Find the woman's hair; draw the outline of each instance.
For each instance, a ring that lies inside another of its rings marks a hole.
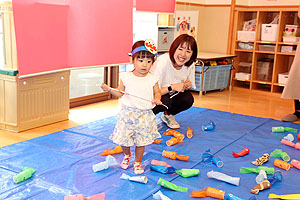
[[[193,51],[192,55],[189,61],[185,63],[185,66],[189,67],[192,63],[196,61],[198,51],[197,46],[196,40],[191,36],[187,34],[181,34],[174,40],[170,47],[169,51],[169,55],[171,60],[173,64],[176,64],[176,62],[174,58],[174,54],[176,50],[179,46],[181,46],[186,43],[188,48],[189,49]]]
[[[155,60],[155,55],[148,51],[143,50],[138,52],[137,52],[133,55],[132,56],[132,60],[134,60],[136,58],[148,58],[152,59],[152,62],[156,61]],[[131,52],[135,49],[141,46],[145,46],[145,42],[144,40],[140,40],[140,41],[135,42],[132,47],[132,51]]]

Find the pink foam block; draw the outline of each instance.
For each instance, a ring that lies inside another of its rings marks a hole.
[[[300,170],[300,161],[293,159],[292,158],[291,164],[295,167]]]
[[[163,166],[167,167],[171,167],[172,166],[163,161],[156,160],[152,160],[151,163],[153,165]]]
[[[83,194],[78,194],[66,196],[65,195],[64,200],[104,200],[105,198],[105,193],[103,192],[104,193],[97,194],[93,196],[89,197],[86,198]]]
[[[86,200],[104,200],[105,198],[105,193],[104,192],[90,197],[87,197]]]
[[[282,138],[281,143],[292,147],[295,147],[296,144],[287,140],[283,139]]]
[[[295,144],[295,148],[299,150],[300,150],[300,143],[299,142]]]

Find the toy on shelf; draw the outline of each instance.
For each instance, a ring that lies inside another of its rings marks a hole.
[[[113,149],[108,149],[103,151],[100,155],[111,155],[119,153],[122,153],[123,152],[121,146],[117,146]]]
[[[210,187],[206,187],[204,188],[199,191],[192,191],[192,194],[187,196],[194,197],[210,197],[220,199],[224,199],[225,193],[224,191],[214,188]]]
[[[291,160],[290,159],[289,155],[285,152],[284,152],[280,149],[276,149],[269,155],[272,157],[279,157],[283,159],[283,160],[287,162]]]
[[[172,200],[170,198],[166,196],[159,190],[157,193],[153,194],[153,198],[159,200]]]
[[[300,199],[300,194],[291,194],[283,195],[269,194],[268,198],[270,199],[274,198],[272,199],[277,199],[292,200],[296,200]]]
[[[183,140],[185,136],[181,133],[175,130],[171,129],[167,129],[163,134],[169,136],[173,136],[180,139],[181,140]]]
[[[255,160],[256,161],[250,162],[253,164],[257,166],[259,166],[263,164],[269,160],[270,159],[270,155],[267,153],[264,154],[260,157]]]
[[[109,154],[106,158],[106,160],[102,162],[96,164],[92,166],[93,172],[96,172],[104,170],[109,168],[110,166],[119,165],[118,161],[112,156],[110,155]]]
[[[190,156],[184,155],[178,155],[176,152],[164,150],[162,153],[162,156],[168,158],[175,160],[176,159],[184,161],[188,161],[189,157]]]
[[[288,127],[278,126],[280,127],[272,127],[272,132],[282,133],[286,131],[287,132],[297,133],[297,129],[292,128]]]
[[[202,130],[205,131],[209,131],[214,130],[215,126],[216,126],[214,122],[213,121],[209,121],[206,125],[202,125]]]
[[[193,136],[193,130],[192,129],[188,127],[188,129],[186,133],[187,138],[192,138]]]
[[[181,139],[174,137],[173,137],[167,141],[166,142],[167,146],[172,146],[178,143],[182,143],[183,141]]]
[[[194,176],[198,176],[200,173],[199,169],[182,169],[180,170],[176,170],[176,173],[181,176],[185,178]]]
[[[128,180],[140,183],[146,184],[148,182],[148,178],[145,176],[132,176],[132,177],[124,173],[123,173],[120,178],[121,179]]]
[[[22,172],[14,176],[13,179],[15,183],[20,183],[32,177],[32,176],[36,171],[35,169],[28,167],[23,167],[22,170]]]
[[[244,148],[243,150],[238,153],[233,152],[232,155],[235,157],[241,157],[246,155],[249,154],[250,150],[248,148]]]
[[[207,174],[208,178],[212,178],[222,181],[238,186],[240,181],[240,178],[238,177],[232,177],[223,173],[219,172],[216,172],[212,170],[212,171],[207,172]]]
[[[298,136],[297,134],[297,139],[300,140],[300,130]]]
[[[82,194],[78,194],[66,196],[65,195],[64,200],[104,200],[105,198],[105,194],[104,192],[90,197],[86,197]]]
[[[216,166],[220,168],[223,167],[223,161],[217,156],[213,155],[210,151],[210,149],[209,149],[204,153],[202,154],[202,158],[205,163],[209,163],[211,162],[216,165]]]
[[[298,141],[296,144],[287,140],[283,139],[282,138],[281,143],[294,148],[300,150],[300,144]]]
[[[266,167],[260,166],[256,168],[254,168],[240,167],[240,173],[254,173],[259,174],[260,170],[264,170],[267,174],[272,174],[273,176],[274,172],[274,168],[272,167]]]
[[[156,139],[152,142],[155,144],[161,144],[161,141],[164,139]]]
[[[188,188],[187,187],[183,187],[179,186],[176,185],[161,178],[158,180],[158,185],[160,185],[167,188],[175,191],[184,192],[188,192]]]
[[[296,168],[300,170],[300,161],[293,159],[292,158],[291,164]]]

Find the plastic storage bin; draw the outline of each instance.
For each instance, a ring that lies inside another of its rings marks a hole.
[[[239,40],[246,41],[254,41],[255,39],[255,31],[238,31],[237,35],[237,39]]]
[[[250,62],[240,62],[238,65],[238,72],[248,73],[252,73],[251,72],[252,63]]]
[[[265,58],[263,59],[258,60],[257,73],[256,79],[258,80],[265,81],[272,81],[273,64],[274,60],[272,59]]]
[[[262,24],[261,36],[261,40],[264,41],[266,41],[275,42],[277,37],[278,28],[278,24]]]
[[[278,74],[278,83],[281,84],[285,85],[287,83],[288,77],[289,72],[284,73]]]
[[[207,66],[205,66],[203,80],[203,86],[202,90],[205,94],[206,91],[218,90],[221,90],[227,87],[229,78],[230,71],[232,67],[231,63],[230,65]],[[201,85],[202,70],[202,66],[196,66],[195,71],[195,79],[196,87],[195,91],[200,91]]]
[[[275,52],[275,47],[277,46],[273,45],[259,45],[259,51],[266,51]]]
[[[69,71],[53,73],[50,74],[35,76],[21,79],[17,76],[13,76],[4,74],[0,74],[0,129],[17,132],[56,122],[68,119],[69,109]]]

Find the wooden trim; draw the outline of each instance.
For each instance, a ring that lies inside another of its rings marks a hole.
[[[229,23],[228,39],[227,40],[227,54],[231,54],[231,50],[233,37],[232,38],[233,33],[233,29],[234,15],[235,8],[236,2],[236,0],[231,0],[230,16]]]
[[[109,97],[109,93],[107,92],[103,92],[105,93],[100,93],[86,96],[70,99],[70,108],[72,108],[76,107],[93,103],[95,103],[106,100],[110,99]]]
[[[297,8],[297,10],[299,6],[297,5],[278,5],[262,6],[253,6],[239,5],[235,5],[236,8],[243,8],[256,9],[263,8],[261,9],[266,9],[270,10],[268,9],[281,8]]]
[[[211,7],[231,7],[231,5],[229,4],[208,4],[192,3],[180,2],[176,2],[176,4],[181,5],[196,6]]]

